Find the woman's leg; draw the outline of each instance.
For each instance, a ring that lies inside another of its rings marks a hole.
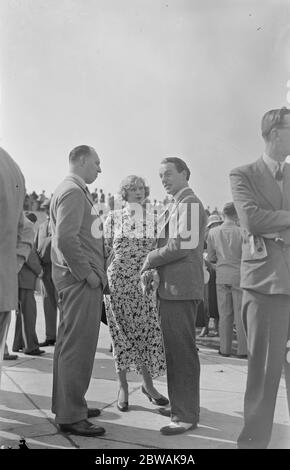
[[[117,377],[119,385],[118,399],[118,403],[120,404],[128,402],[128,384],[126,375],[126,371],[125,369],[123,370],[117,371]]]
[[[152,398],[157,399],[163,397],[156,389],[154,386],[152,378],[146,367],[147,366],[142,365],[141,368],[143,380],[143,387],[145,390]]]

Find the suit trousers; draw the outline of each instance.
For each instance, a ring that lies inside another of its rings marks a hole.
[[[43,264],[43,276],[41,280],[41,290],[43,301],[43,306],[45,319],[46,337],[47,340],[56,340],[57,322],[57,293],[54,285],[52,279],[52,271],[51,264]]]
[[[4,360],[3,359],[4,353],[8,352],[8,349],[6,344],[6,340],[10,323],[11,319],[11,312],[9,311],[0,312],[0,361]]]
[[[85,397],[91,377],[98,338],[101,317],[103,296],[101,288],[94,289],[90,288],[87,282],[83,281],[67,287],[59,291],[59,302],[60,318],[53,362],[53,380],[52,411],[56,416],[56,423],[66,424],[77,422],[87,418],[87,406]]]
[[[233,334],[233,322],[235,322],[237,333],[237,342],[238,344],[237,355],[243,355],[247,354],[247,343],[244,326],[243,327],[241,310],[242,304],[242,298],[243,292],[241,288],[225,284],[217,284],[216,286],[219,315],[220,317],[219,323],[220,343],[220,351],[224,354],[231,354]]]
[[[30,289],[19,288],[19,295],[20,311],[16,314],[15,331],[13,344],[12,351],[17,351],[22,348],[24,353],[27,353],[39,348],[39,344],[36,332],[36,324],[37,310],[36,303],[34,295],[34,291]]]
[[[248,341],[248,373],[246,390],[244,402],[244,426],[238,440],[238,448],[266,448],[270,442],[277,394],[283,366],[284,364],[289,413],[290,411],[290,295],[264,294],[250,290],[244,290],[243,297],[242,314]]]
[[[163,335],[167,369],[167,380],[168,392],[171,408],[171,417],[172,421],[180,421],[188,423],[196,424],[199,418],[200,394],[199,382],[200,378],[200,364],[195,342],[195,325],[198,305],[199,301],[189,300],[168,300],[160,298],[160,303],[161,325]]]

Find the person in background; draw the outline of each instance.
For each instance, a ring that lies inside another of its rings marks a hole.
[[[208,260],[216,264],[216,285],[219,315],[220,355],[227,357],[231,355],[233,332],[233,324],[235,323],[237,334],[237,357],[242,358],[247,358],[247,349],[246,338],[241,316],[242,289],[240,287],[240,273],[242,249],[242,232],[240,228],[237,224],[238,218],[234,204],[231,202],[226,204],[223,209],[224,222],[220,225],[210,230],[207,239],[207,244]]]
[[[46,336],[44,341],[40,343],[40,347],[52,346],[56,343],[57,323],[57,293],[52,280],[51,247],[51,238],[50,217],[49,213],[50,205],[50,200],[47,200],[43,205],[46,211],[47,217],[45,221],[41,224],[39,226],[36,232],[35,241],[35,247],[40,260],[43,272],[41,280],[41,291],[43,302],[43,307],[45,319],[45,328]]]
[[[17,352],[21,350],[27,355],[39,356],[45,352],[39,348],[39,344],[36,332],[36,326],[37,308],[34,293],[37,278],[42,274],[42,270],[40,262],[34,246],[33,246],[26,261],[23,265],[18,275],[19,299],[19,307],[16,316],[15,330],[13,346],[13,352]],[[37,220],[35,213],[29,213],[24,216],[34,224]]]
[[[206,287],[207,293],[206,300],[208,304],[208,319],[212,318],[214,323],[214,329],[211,333],[211,336],[219,336],[219,315],[217,298],[216,285],[216,264],[207,260],[207,251],[205,259],[208,261],[207,267],[210,275],[209,281]],[[207,224],[205,232],[205,250],[207,250],[207,240],[209,232],[216,227],[220,226],[223,222],[223,220],[218,213],[212,214],[208,217]],[[209,332],[209,325],[205,325],[205,328],[201,331],[201,336],[206,336]]]
[[[241,283],[243,290],[242,311],[243,321],[247,335],[249,356],[247,384],[244,405],[244,426],[238,438],[238,448],[266,448],[270,442],[277,394],[283,366],[285,370],[285,377],[289,414],[290,412],[290,362],[289,358],[290,338],[290,165],[284,161],[290,153],[290,110],[286,108],[269,110],[262,118],[261,129],[264,142],[264,152],[257,161],[232,170],[230,176],[233,198],[243,232]]]

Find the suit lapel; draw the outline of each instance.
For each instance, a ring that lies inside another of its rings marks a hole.
[[[282,194],[279,186],[275,180],[269,169],[261,157],[256,163],[256,171],[253,176],[255,184],[259,190],[263,195],[263,196],[273,208],[275,210],[279,210],[282,206]]]
[[[285,164],[284,170],[283,187],[283,209],[288,210],[290,210],[290,165],[286,163]]]
[[[159,229],[157,234],[157,238],[164,237],[165,232],[164,231],[166,227],[170,220],[177,210],[178,208],[179,203],[185,198],[190,195],[193,195],[193,191],[189,187],[184,189],[176,201],[162,214],[161,213],[160,220],[160,229]],[[166,213],[168,209],[169,214],[166,218]]]

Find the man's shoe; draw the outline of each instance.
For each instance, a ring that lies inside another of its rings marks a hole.
[[[95,408],[88,408],[87,417],[90,418],[98,417],[101,413],[101,411],[99,409]]]
[[[188,430],[195,429],[197,428],[197,424],[186,423],[182,422],[172,422],[167,426],[165,426],[160,429],[161,434],[166,435],[176,435],[184,433],[188,431]]]
[[[171,408],[159,408],[158,410],[160,414],[166,417],[171,417]],[[197,424],[199,421],[199,414],[197,418]]]
[[[7,353],[5,355],[4,353],[3,359],[6,360],[14,360],[18,359],[18,355],[14,354],[16,355]]]
[[[90,437],[102,436],[106,432],[104,428],[93,424],[86,420],[83,420],[78,422],[70,424],[59,424],[59,428],[61,432]]]
[[[220,355],[223,357],[230,357],[230,354],[221,353],[220,349],[218,352],[219,356]]]
[[[45,352],[44,350],[36,349],[35,350],[28,352],[23,353],[26,355],[37,356],[44,354]]]
[[[44,342],[40,343],[39,344],[40,347],[53,346],[55,345],[56,340],[52,340],[46,339]]]

